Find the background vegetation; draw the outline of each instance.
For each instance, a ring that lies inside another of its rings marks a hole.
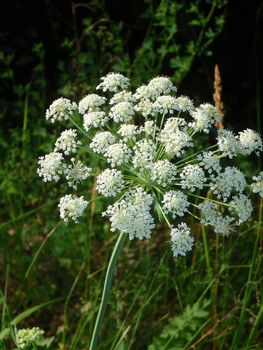
[[[48,105],[61,94],[76,100],[93,89],[102,75],[110,71],[120,71],[131,77],[134,84],[142,83],[159,74],[172,76],[181,94],[190,95],[197,103],[213,101],[214,64],[219,64],[223,85],[223,100],[225,108],[224,124],[236,131],[249,127],[260,131],[262,86],[261,79],[263,56],[261,23],[263,15],[263,4],[259,1],[250,2],[219,0],[136,0],[94,0],[78,2],[45,0],[17,0],[4,3],[1,13],[0,83],[0,147],[1,151],[0,186],[0,304],[1,316],[0,349],[14,349],[14,329],[37,326],[47,331],[42,349],[87,349],[99,302],[105,270],[116,236],[110,233],[108,223],[99,215],[105,204],[97,200],[79,225],[65,225],[58,222],[57,199],[65,190],[63,186],[43,185],[36,175],[37,157],[50,151],[57,134],[45,121],[44,114]],[[99,349],[119,350],[232,349],[263,349],[262,317],[263,313],[261,273],[262,265],[262,206],[255,201],[254,218],[247,224],[225,240],[200,226],[193,227],[197,243],[192,255],[175,260],[171,257],[167,233],[160,227],[151,240],[143,242],[133,241],[128,243],[119,262]],[[250,174],[259,171],[260,163],[252,159],[240,165]]]

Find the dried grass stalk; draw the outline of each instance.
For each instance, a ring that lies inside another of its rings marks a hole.
[[[222,116],[222,122],[217,122],[216,125],[217,128],[222,128],[223,126],[223,119],[225,114],[224,105],[222,99],[222,86],[220,73],[218,65],[216,63],[214,70],[214,90],[213,97],[215,106],[221,114]]]

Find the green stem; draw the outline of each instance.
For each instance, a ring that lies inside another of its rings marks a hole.
[[[235,350],[240,349],[240,345],[241,337],[244,332],[248,305],[251,297],[252,291],[252,287],[258,273],[258,268],[255,269],[255,265],[257,260],[259,247],[260,237],[262,233],[261,227],[263,207],[263,201],[261,198],[259,209],[258,228],[257,235],[255,241],[250,267],[249,273],[244,296],[242,304],[242,307],[239,320],[238,327],[234,335],[232,343],[230,350]]]
[[[91,140],[91,136],[80,127],[70,116],[69,119],[74,126],[85,136],[90,140]]]
[[[207,234],[206,229],[204,225],[201,226],[202,231],[202,235],[203,241],[205,252],[205,256],[207,272],[208,276],[211,277],[212,273],[210,261],[209,250],[208,251]]]
[[[231,207],[235,208],[235,205],[232,205],[222,202],[206,197],[201,196],[193,194],[193,193],[188,192],[187,194],[190,196],[194,196],[192,197],[198,198],[203,200],[207,200],[218,204],[221,205],[229,207]]]
[[[22,138],[23,150],[22,155],[24,160],[26,153],[26,144],[27,134],[28,116],[28,108],[29,92],[30,86],[28,86],[26,90],[25,100],[24,105],[23,125],[22,134]]]
[[[95,350],[96,348],[97,343],[104,316],[109,298],[112,282],[113,275],[115,270],[116,264],[117,259],[123,247],[125,240],[127,236],[127,233],[121,232],[117,241],[110,259],[105,278],[103,292],[101,301],[95,325],[93,332],[89,350]]]
[[[175,163],[178,166],[183,163],[185,166],[186,162],[185,161],[189,159],[194,158],[199,154],[204,153],[202,152],[208,151],[218,146],[216,145],[218,144],[214,145],[213,145],[206,148],[202,150],[188,156],[182,159]],[[192,161],[191,159],[190,163]],[[215,152],[218,150],[214,151]]]

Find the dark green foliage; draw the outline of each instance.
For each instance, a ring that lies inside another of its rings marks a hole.
[[[154,338],[152,344],[148,346],[147,350],[180,350],[185,349],[192,344],[197,337],[203,332],[210,322],[208,315],[209,313],[208,308],[211,303],[207,300],[201,301],[203,302],[198,302],[191,306],[187,305],[184,309],[183,314],[175,317],[164,327],[160,335]]]

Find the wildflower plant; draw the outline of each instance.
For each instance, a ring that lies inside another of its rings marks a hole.
[[[233,164],[233,158],[238,156],[259,155],[263,148],[261,137],[255,131],[248,129],[236,135],[231,131],[222,128],[213,142],[209,141],[208,133],[215,124],[221,122],[221,113],[212,105],[206,102],[195,108],[192,100],[185,96],[176,96],[177,90],[168,77],[157,77],[133,91],[129,90],[130,80],[118,73],[111,73],[101,79],[101,83],[97,87],[98,93],[85,96],[78,104],[62,97],[51,104],[45,117],[53,123],[70,123],[71,128],[62,132],[55,144],[53,152],[39,159],[38,175],[45,181],[67,181],[70,189],[74,189],[74,193],[67,194],[59,200],[60,215],[63,220],[77,222],[91,200],[85,182],[91,175],[96,177],[97,191],[112,202],[101,215],[109,218],[112,232],[116,230],[121,232],[110,262],[106,278],[102,302],[91,343],[90,350],[95,349],[100,325],[106,305],[107,295],[116,258],[127,235],[131,239],[150,239],[156,223],[160,221],[165,224],[170,231],[172,253],[175,257],[187,254],[194,246],[194,236],[187,224],[188,218],[192,217],[206,226],[212,226],[216,233],[227,236],[239,225],[250,218],[253,208],[249,193],[254,192],[262,195],[262,173],[253,178],[252,183],[248,183],[244,173]],[[83,144],[88,156],[99,159],[101,170],[99,174],[84,163],[86,159],[79,159],[83,154]],[[209,191],[210,196],[204,195]]]
[[[34,328],[21,329],[17,331],[16,336],[16,340],[18,348],[18,349],[25,350],[29,350],[33,348],[35,348],[36,344],[41,340],[44,334],[44,331],[38,327],[32,327]]]

